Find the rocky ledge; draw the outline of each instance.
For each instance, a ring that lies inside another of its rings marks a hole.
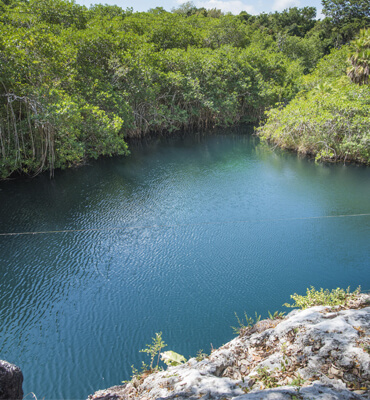
[[[355,301],[351,301],[346,307],[334,307],[318,306],[302,310],[294,310],[283,319],[265,320],[258,322],[254,327],[244,329],[238,337],[216,350],[203,360],[192,358],[186,363],[166,370],[141,376],[122,386],[116,386],[106,390],[99,391],[89,397],[90,400],[136,399],[140,400],[169,399],[220,399],[248,400],[267,399],[271,400],[284,399],[326,399],[370,399],[370,295],[361,294]]]
[[[19,367],[15,366],[15,365],[3,360],[0,360],[0,400],[21,400],[23,397],[23,391],[22,387],[23,379],[23,375]]]

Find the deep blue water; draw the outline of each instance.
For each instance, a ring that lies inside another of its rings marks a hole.
[[[0,233],[25,232],[52,232],[26,235],[0,236],[0,358],[18,364],[23,369],[25,394],[31,391],[40,399],[83,399],[96,390],[115,385],[130,377],[132,363],[138,367],[147,356],[139,352],[159,330],[169,348],[188,357],[201,349],[208,352],[233,338],[232,326],[237,324],[234,312],[267,315],[267,311],[284,310],[282,306],[294,292],[303,293],[308,286],[331,288],[344,287],[370,289],[370,216],[338,216],[370,213],[370,168],[338,165],[319,165],[290,153],[273,151],[243,130],[239,129],[203,135],[154,140],[132,146],[132,154],[128,157],[101,160],[77,169],[57,172],[54,181],[43,175],[33,179],[0,183]]]

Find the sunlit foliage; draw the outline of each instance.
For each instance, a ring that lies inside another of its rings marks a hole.
[[[313,155],[317,161],[340,161],[348,162],[352,161],[370,164],[370,86],[352,83],[346,74],[348,48],[344,47],[340,50],[333,51],[331,55],[321,61],[314,72],[305,79],[305,87],[290,104],[285,107],[279,106],[268,111],[266,124],[257,130],[261,137],[284,148],[295,150],[301,153]]]
[[[127,137],[178,130],[205,129],[243,122],[258,123],[266,109],[278,102],[288,104],[301,88],[303,75],[313,71],[319,59],[335,44],[325,29],[315,19],[315,9],[311,7],[287,9],[282,12],[252,16],[244,12],[237,16],[223,13],[219,10],[199,8],[189,1],[170,12],[158,7],[143,13],[108,5],[80,6],[72,0],[0,0],[0,178],[6,178],[15,173],[34,174],[43,171],[72,166],[102,155],[128,154]]]

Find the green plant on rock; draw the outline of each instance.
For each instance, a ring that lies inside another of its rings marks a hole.
[[[284,318],[285,314],[285,312],[283,312],[275,311],[272,315],[269,310],[268,312],[269,318],[269,319],[273,320],[280,319]]]
[[[289,385],[292,386],[302,386],[305,382],[305,381],[299,373],[298,373],[296,378],[291,381]]]
[[[283,355],[283,359],[280,364],[281,368],[282,373],[283,372],[286,372],[287,368],[289,364],[289,359],[285,353]]]
[[[334,306],[347,305],[349,300],[355,299],[359,294],[361,289],[360,286],[353,292],[351,294],[349,286],[346,290],[339,288],[334,289],[331,291],[321,288],[320,290],[316,290],[312,285],[311,288],[307,288],[306,295],[300,295],[296,294],[289,296],[296,302],[292,304],[285,303],[284,306],[294,308],[299,308],[304,309],[315,306]]]
[[[359,345],[363,350],[363,351],[368,353],[369,355],[370,353],[370,338],[366,337],[365,338],[365,342],[359,344]]]
[[[204,350],[202,349],[200,349],[197,353],[196,357],[195,357],[197,361],[201,361],[208,357],[208,355],[202,351]]]
[[[240,384],[237,384],[238,387],[242,390],[243,390],[244,393],[248,393],[250,392],[250,388],[248,386],[244,386]]]
[[[141,377],[141,376],[138,369],[133,366],[135,365],[131,365],[131,379],[136,379],[134,378],[140,379]],[[128,381],[123,381],[123,383],[126,383],[130,381]]]
[[[253,318],[248,316],[246,312],[244,312],[245,322],[244,321],[244,320],[239,318],[236,312],[235,311],[235,315],[239,326],[237,327],[232,326],[231,328],[232,328],[235,334],[239,335],[245,329],[253,327],[254,325],[260,321],[261,317],[259,314],[258,316],[256,311],[255,313],[255,319]]]
[[[267,367],[257,368],[257,373],[256,378],[257,380],[262,382],[265,388],[273,388],[278,386],[277,382],[278,382],[277,378],[274,376],[272,374],[268,369]]]
[[[167,351],[160,354],[161,356],[161,360],[168,366],[176,366],[184,363],[187,361],[185,357],[173,351]]]
[[[179,365],[187,361],[183,356],[173,351],[168,351],[161,353],[162,349],[167,346],[162,338],[162,332],[158,332],[160,333],[155,333],[155,337],[152,338],[152,344],[147,344],[145,349],[139,351],[149,354],[151,360],[149,365],[143,362],[142,361],[141,371],[140,371],[132,365],[131,367],[132,369],[131,382],[135,380],[140,380],[145,377],[156,371],[160,370],[159,364],[160,356],[164,363],[168,366],[174,366]],[[153,367],[153,364],[156,357],[157,357],[157,362],[155,367]],[[125,384],[131,381],[123,381]]]
[[[123,383],[128,383],[136,379],[139,380],[143,377],[143,375],[148,369],[148,365],[143,362],[142,363],[141,371],[140,371],[133,365],[131,365],[131,380],[125,380],[121,382]]]
[[[155,337],[152,338],[152,344],[148,344],[145,349],[140,350],[140,352],[144,352],[151,356],[151,360],[149,368],[151,370],[153,369],[153,365],[154,359],[158,354],[157,363],[155,369],[159,369],[158,368],[160,357],[160,353],[161,349],[167,346],[163,340],[162,337],[162,332],[158,332],[160,333],[155,333]]]

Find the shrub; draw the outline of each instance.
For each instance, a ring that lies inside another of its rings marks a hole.
[[[307,290],[306,295],[302,295],[294,294],[290,296],[295,302],[294,304],[285,303],[284,306],[305,309],[314,306],[318,306],[322,305],[326,306],[330,306],[347,305],[348,301],[354,299],[360,292],[360,286],[353,292],[351,294],[349,286],[346,290],[339,288],[334,289],[331,291],[321,288],[320,290],[316,290],[312,285],[310,290],[308,287]]]

